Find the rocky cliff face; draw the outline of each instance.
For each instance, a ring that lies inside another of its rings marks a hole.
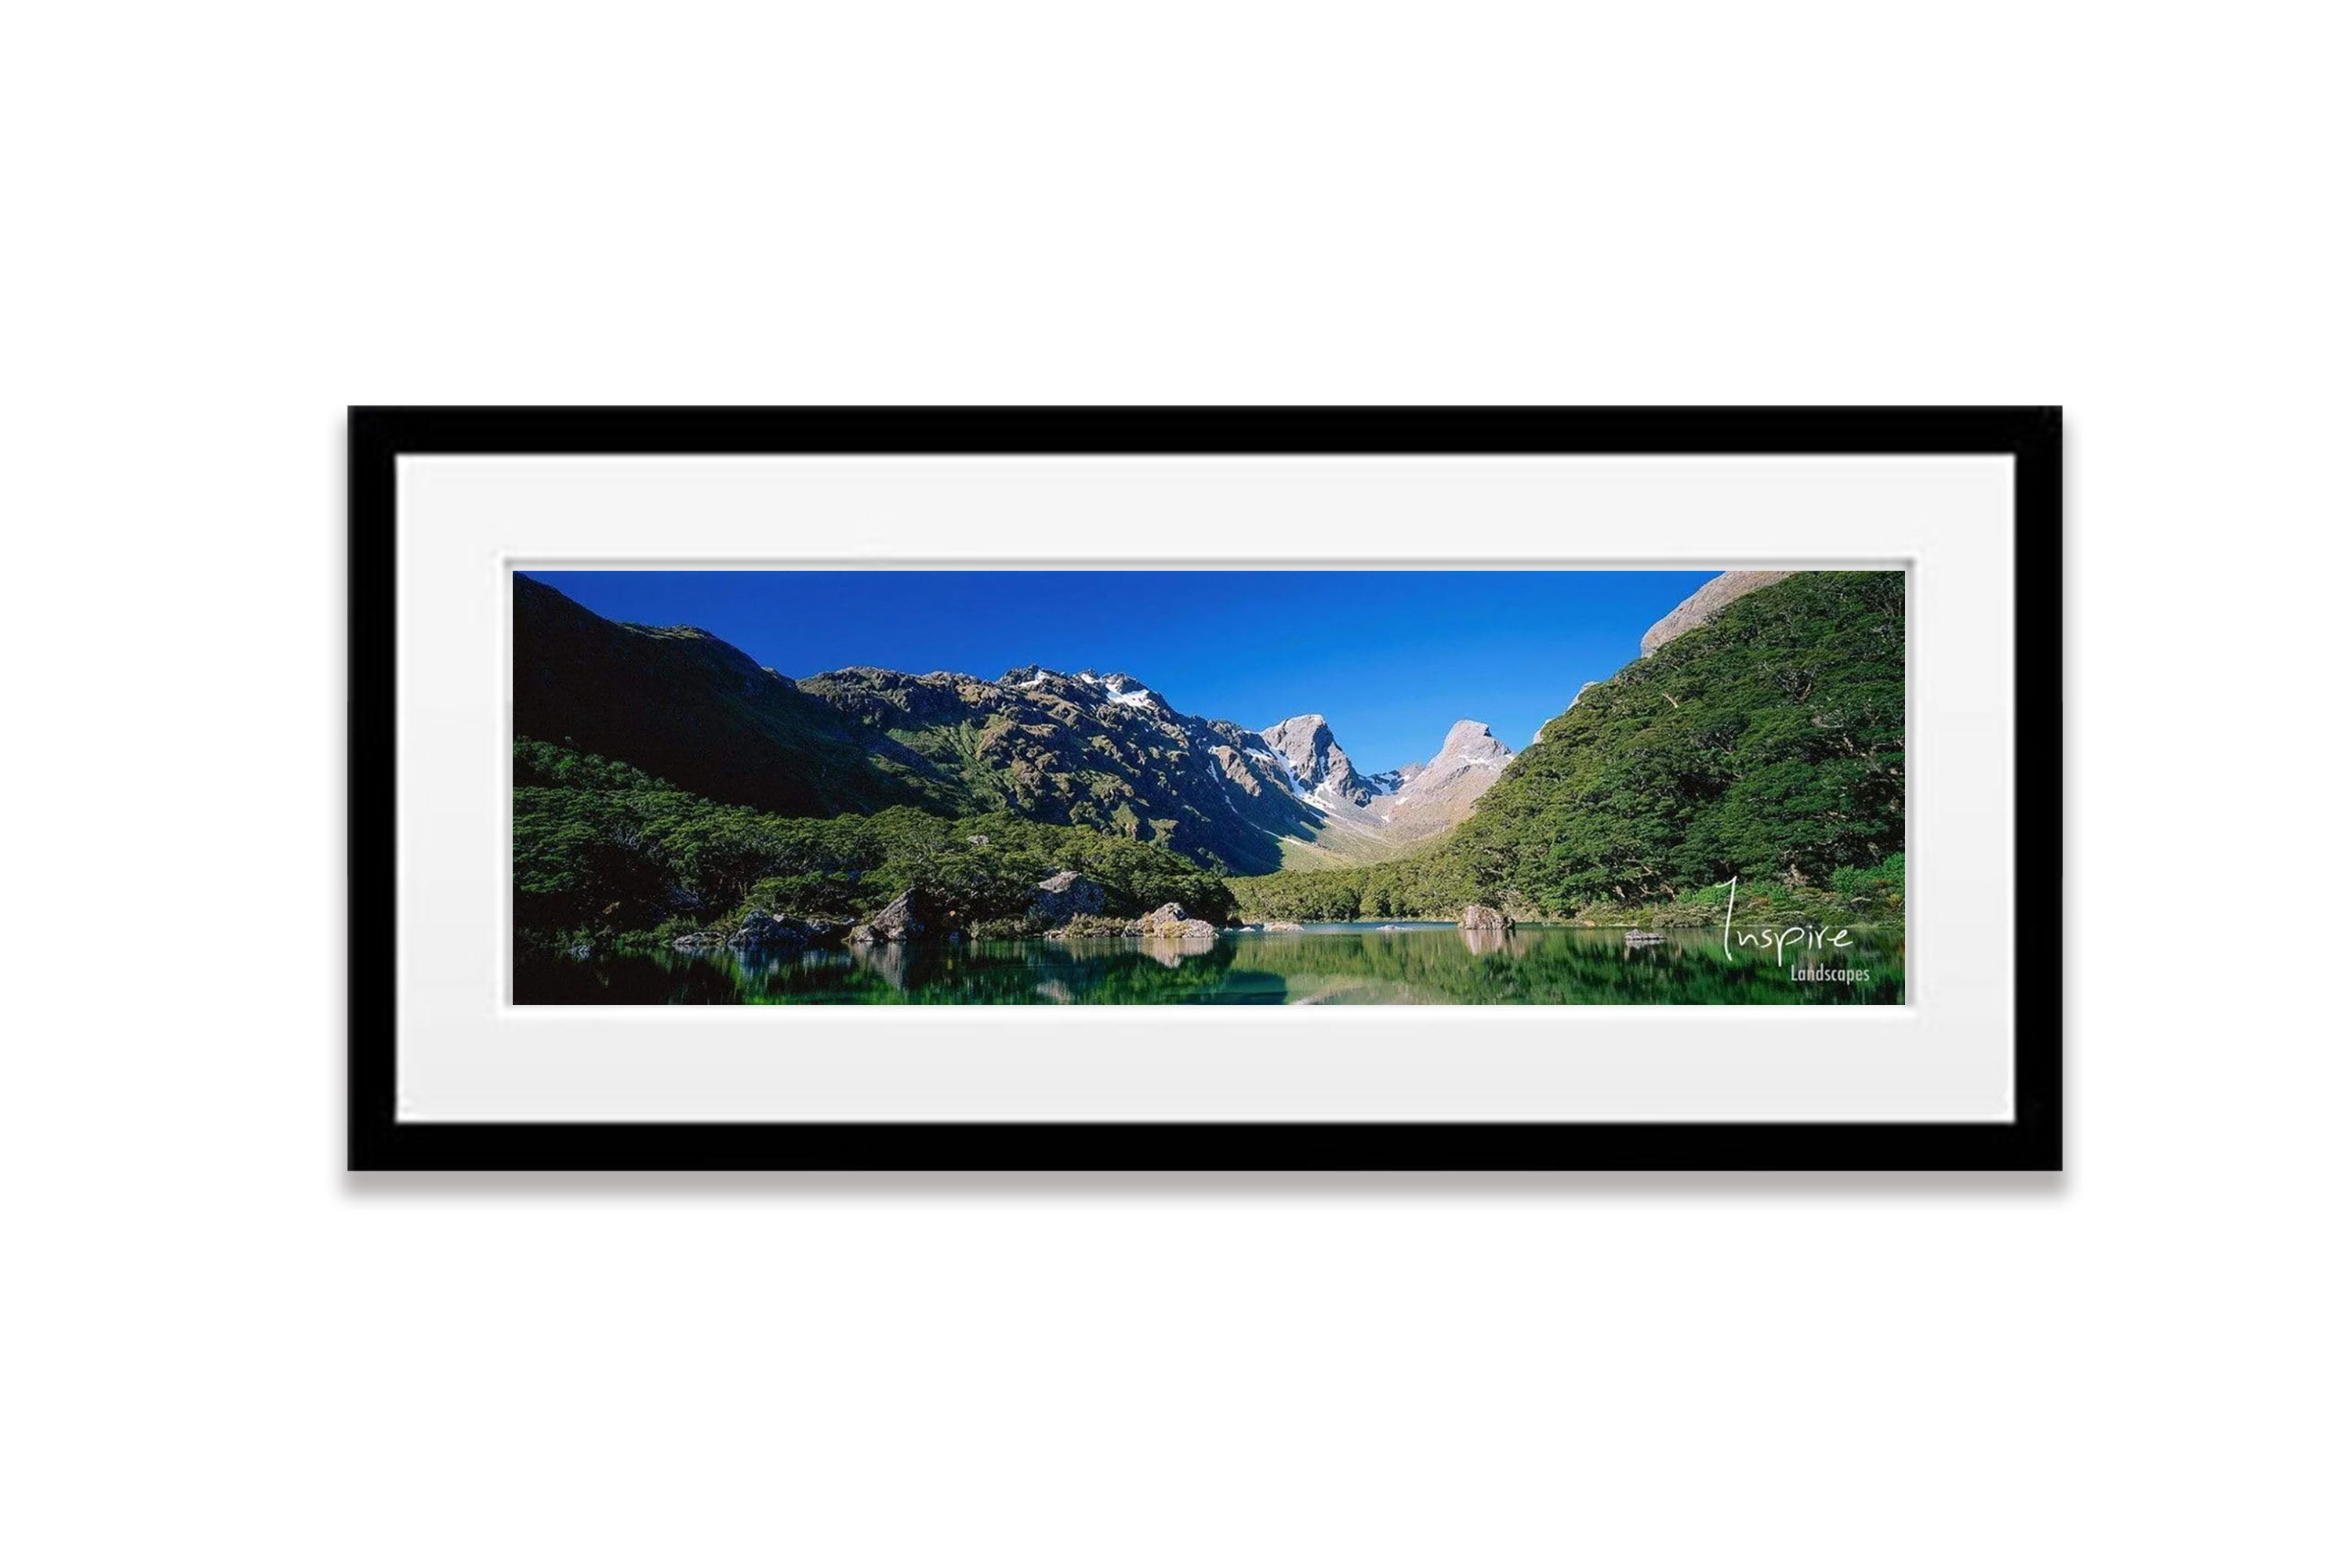
[[[1258,733],[1296,794],[1331,805],[1364,805],[1381,792],[1373,783],[1358,774],[1346,752],[1339,746],[1322,714],[1307,714],[1288,719]]]
[[[1063,672],[1025,665],[992,681],[946,671],[921,675],[857,667],[803,678],[798,687],[850,720],[877,751],[892,749],[916,755],[931,773],[960,779],[975,806],[1164,844],[1204,865],[1250,872],[1279,866],[1284,838],[1312,839],[1319,825],[1315,805],[1293,793],[1282,764],[1256,733],[1234,723],[1177,713],[1160,695],[1126,673]]]
[[[1796,574],[1787,571],[1735,571],[1719,574],[1649,629],[1641,639],[1641,649],[1645,658],[1677,637],[1713,620],[1726,606],[1748,594]]]
[[[857,668],[806,677],[797,684],[887,742],[965,781],[979,806],[1163,842],[1194,858],[1245,873],[1274,868],[1286,859],[1357,861],[1387,858],[1461,821],[1514,754],[1484,723],[1456,722],[1432,760],[1370,776],[1359,772],[1322,714],[1302,714],[1260,731],[1176,712],[1160,695],[1131,676],[1024,666],[992,682],[943,672],[919,676]]]
[[[1358,773],[1320,714],[1307,714],[1260,731],[1294,795],[1320,813],[1316,832],[1307,837],[1328,857],[1345,860],[1387,858],[1464,819],[1515,753],[1483,723],[1467,719],[1454,723],[1433,758],[1370,775]]]

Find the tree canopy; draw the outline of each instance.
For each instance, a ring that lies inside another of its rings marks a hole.
[[[1111,912],[1135,914],[1173,900],[1199,917],[1221,921],[1232,911],[1232,900],[1218,877],[1162,847],[1079,828],[1032,822],[1000,813],[950,819],[909,807],[824,818],[779,816],[709,801],[626,765],[551,743],[520,737],[514,747],[515,921],[526,937],[560,941],[597,934],[656,935],[722,923],[754,907],[776,913],[845,921],[872,914],[902,892],[922,889],[967,928],[1026,921],[1036,884],[1056,871],[1073,870],[1101,882]]]

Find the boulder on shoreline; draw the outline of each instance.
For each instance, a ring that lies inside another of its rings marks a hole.
[[[727,946],[746,949],[794,951],[815,945],[828,938],[836,928],[825,921],[804,921],[789,916],[754,910],[746,917],[740,928],[724,940]]]
[[[1216,928],[1205,921],[1190,918],[1180,904],[1170,902],[1127,925],[1124,933],[1130,936],[1180,939],[1213,939],[1217,933]]]
[[[1100,882],[1074,871],[1059,871],[1035,885],[1029,911],[1032,920],[1055,927],[1066,927],[1075,917],[1102,914],[1108,895]]]
[[[884,910],[867,921],[853,927],[848,935],[848,942],[855,947],[912,941],[926,935],[929,926],[917,911],[915,890],[909,889],[892,900]]]
[[[1458,921],[1459,928],[1467,931],[1507,931],[1513,929],[1514,923],[1509,917],[1498,910],[1482,904],[1471,903],[1464,909]]]

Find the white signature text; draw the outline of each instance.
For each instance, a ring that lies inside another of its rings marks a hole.
[[[1832,933],[1825,927],[1799,924],[1775,930],[1733,932],[1732,926],[1736,907],[1738,877],[1731,879],[1723,930],[1723,949],[1726,958],[1733,957],[1733,945],[1771,950],[1776,963],[1782,963],[1786,951],[1792,945],[1800,950],[1843,949],[1855,945],[1847,928],[1839,928]]]

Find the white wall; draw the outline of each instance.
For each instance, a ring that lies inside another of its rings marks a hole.
[[[2344,1054],[2335,1010],[2346,330],[2341,19],[2313,7],[1542,6],[842,7],[490,5],[460,5],[54,7],[11,17],[0,310],[8,748],[5,1327],[4,1553],[24,1563],[1860,1563],[2341,1560]],[[349,401],[2063,401],[2070,406],[2072,1173],[2063,1180],[348,1181],[340,1174],[341,407]]]

